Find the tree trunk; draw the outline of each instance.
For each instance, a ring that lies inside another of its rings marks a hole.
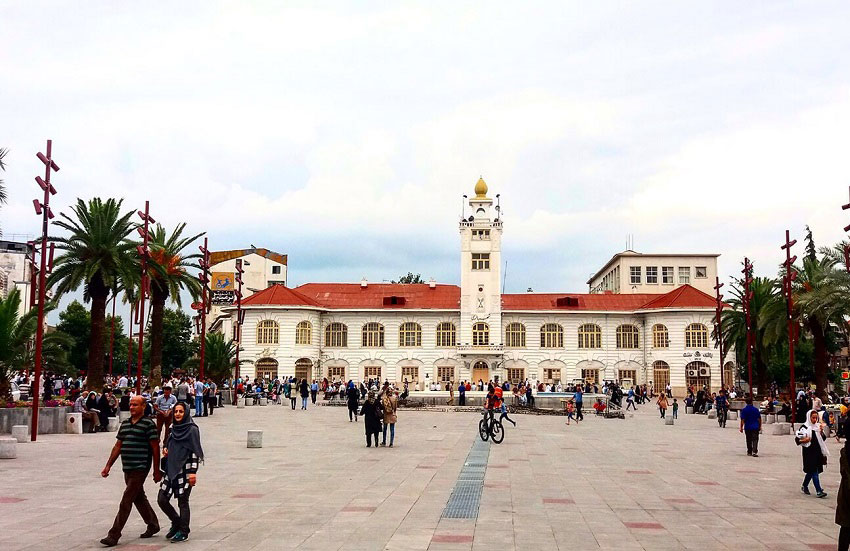
[[[809,322],[809,329],[813,337],[814,357],[814,367],[816,390],[817,395],[822,398],[826,397],[827,379],[827,372],[829,361],[826,336],[824,326],[817,320],[813,320]]]
[[[89,280],[88,289],[92,303],[89,348],[87,371],[86,389],[101,391],[104,384],[104,373],[103,369],[104,355],[103,344],[104,336],[106,306],[109,290],[105,285],[99,271]]]
[[[151,307],[150,340],[151,347],[150,358],[151,365],[150,378],[150,382],[151,386],[157,386],[161,385],[162,371],[163,320],[165,303],[168,297],[168,293],[167,289],[163,289],[156,281],[151,281]]]

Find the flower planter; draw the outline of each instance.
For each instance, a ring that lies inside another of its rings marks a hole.
[[[65,415],[71,408],[64,406],[58,407],[40,407],[38,419],[38,434],[61,434],[65,432]],[[11,432],[12,426],[19,425],[26,425],[31,428],[32,408],[2,408],[0,411],[0,433],[6,434]]]

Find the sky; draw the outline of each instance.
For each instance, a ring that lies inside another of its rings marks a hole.
[[[839,207],[848,202],[850,125],[850,2],[797,2],[252,2],[0,1],[0,147],[9,148],[5,178],[10,202],[0,210],[0,224],[7,239],[40,231],[32,206],[42,165],[35,157],[50,137],[60,171],[55,177],[54,212],[64,212],[78,198],[119,196],[130,210],[150,199],[152,216],[170,228],[184,220],[193,233],[207,232],[212,250],[260,246],[289,255],[289,284],[391,280],[409,271],[446,283],[460,283],[458,220],[463,199],[481,175],[501,198],[506,292],[541,291],[587,292],[587,279],[632,238],[636,251],[652,253],[718,253],[722,277],[737,275],[744,255],[754,260],[756,275],[775,275],[786,228],[801,241],[808,223],[819,246],[839,242],[850,215]]]

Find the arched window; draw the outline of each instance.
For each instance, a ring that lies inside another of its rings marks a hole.
[[[653,337],[653,348],[669,348],[669,340],[668,331],[666,326],[662,324],[655,324],[652,329]]]
[[[560,324],[554,323],[548,323],[541,326],[540,339],[540,344],[541,348],[564,348],[564,333],[563,328]]]
[[[653,362],[653,383],[656,394],[665,391],[666,387],[670,382],[670,369],[669,364],[661,360]]]
[[[489,345],[489,326],[485,323],[479,322],[474,324],[472,328],[473,340],[473,345],[478,346],[482,346]]]
[[[693,323],[688,325],[685,332],[685,344],[686,348],[706,348],[708,345],[708,331],[705,325],[697,323]]]
[[[312,324],[308,321],[302,321],[297,324],[296,329],[296,345],[310,345],[312,342]]]
[[[636,326],[628,324],[618,326],[616,333],[616,347],[619,349],[635,349],[639,348],[639,332]]]
[[[507,347],[522,348],[526,347],[526,328],[522,323],[512,322],[505,327],[505,343]]]
[[[442,322],[437,325],[436,334],[436,347],[456,347],[456,328],[454,324],[450,322]]]
[[[277,322],[270,320],[261,320],[257,326],[257,337],[256,341],[258,345],[262,345],[279,344],[279,326]]]
[[[399,347],[421,347],[422,345],[421,339],[422,335],[421,325],[414,322],[406,322],[401,324],[399,331]]]
[[[344,323],[334,322],[327,325],[325,331],[325,346],[330,347],[347,347],[347,327]]]
[[[384,328],[382,324],[375,322],[370,322],[363,325],[362,330],[362,342],[361,340],[362,347],[384,347]]]
[[[601,329],[597,324],[582,324],[578,330],[578,349],[601,349],[601,338],[602,334]]]

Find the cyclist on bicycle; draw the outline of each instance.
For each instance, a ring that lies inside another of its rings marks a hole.
[[[720,428],[725,428],[728,415],[728,409],[729,405],[725,390],[721,388],[715,399],[715,405],[717,413],[717,420]]]
[[[503,389],[499,386],[494,387],[494,394],[498,400],[498,408],[502,411],[499,419],[500,423],[503,419],[505,419],[512,423],[513,427],[517,425],[513,420],[508,417],[507,410],[506,406],[503,399]]]

